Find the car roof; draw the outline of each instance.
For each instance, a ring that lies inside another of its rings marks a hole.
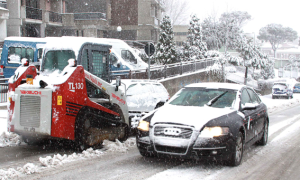
[[[244,87],[249,87],[245,85],[244,85],[229,83],[193,83],[195,84],[191,84],[184,87],[199,87],[211,89],[225,89],[240,90]]]

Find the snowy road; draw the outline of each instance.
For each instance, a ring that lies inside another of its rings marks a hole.
[[[120,179],[124,180],[129,179],[174,179],[268,179],[300,179],[300,157],[297,155],[300,150],[300,138],[298,134],[300,130],[300,115],[299,113],[300,105],[280,111],[274,111],[270,116],[270,127],[269,142],[265,147],[253,146],[246,150],[242,164],[237,167],[232,167],[216,164],[211,164],[203,162],[186,161],[152,158],[143,158],[139,153],[135,146],[131,146],[126,152],[114,151],[108,152],[101,156],[94,158],[83,159],[78,161],[69,162],[65,164],[46,168],[40,168],[37,173],[29,175],[22,175],[17,178],[30,179]],[[59,153],[64,154],[64,153],[71,154],[72,150],[55,149],[23,145],[15,147],[6,147],[0,149],[0,154],[7,157],[0,156],[0,169],[10,167],[23,166],[26,162],[30,162],[38,164],[38,157]],[[19,157],[13,157],[16,153]]]

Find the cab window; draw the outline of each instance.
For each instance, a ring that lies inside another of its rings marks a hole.
[[[61,71],[68,65],[68,60],[72,58],[75,59],[75,55],[73,51],[69,50],[62,50],[58,51],[48,51],[45,56],[45,61],[43,65],[43,69],[52,71],[53,70],[57,70],[57,69]]]

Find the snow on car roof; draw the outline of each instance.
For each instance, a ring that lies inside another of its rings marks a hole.
[[[229,83],[193,83],[195,84],[191,84],[184,87],[199,87],[215,89],[220,89],[218,88],[226,89],[239,90],[243,87],[247,87],[244,85]]]

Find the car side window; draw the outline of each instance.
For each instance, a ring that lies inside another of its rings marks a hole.
[[[248,93],[246,90],[247,89],[244,89],[241,94],[241,104],[244,105],[247,103],[252,103],[252,102]]]
[[[258,103],[259,105],[260,101],[260,100],[256,93],[252,90],[251,89],[247,89],[248,92],[253,103]]]

